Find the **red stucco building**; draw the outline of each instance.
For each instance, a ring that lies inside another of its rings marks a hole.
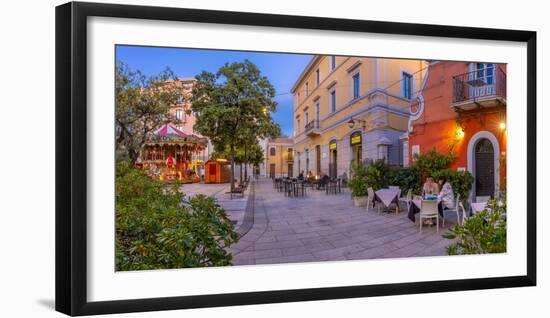
[[[506,65],[489,63],[451,62],[430,62],[427,74],[419,90],[419,96],[411,105],[411,115],[408,136],[408,157],[412,161],[415,153],[424,153],[434,149],[442,153],[452,150],[457,158],[453,164],[452,168],[470,171],[475,179],[471,196],[495,196],[506,184]]]

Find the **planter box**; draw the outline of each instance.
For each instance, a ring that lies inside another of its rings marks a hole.
[[[354,205],[354,206],[359,207],[365,207],[367,206],[368,198],[367,196],[361,196],[359,197],[353,197]]]

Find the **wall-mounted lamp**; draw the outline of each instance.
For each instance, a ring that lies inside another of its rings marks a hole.
[[[506,123],[504,122],[500,122],[499,127],[501,130],[505,130],[506,128]]]
[[[464,136],[464,131],[461,127],[457,127],[456,130],[456,136],[459,138],[463,138]]]

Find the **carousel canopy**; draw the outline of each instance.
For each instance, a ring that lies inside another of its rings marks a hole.
[[[178,129],[171,124],[164,124],[158,129],[154,132],[152,137],[149,143],[167,142],[172,143],[189,143],[200,144],[205,145],[207,142],[206,138],[187,134]]]
[[[154,134],[156,136],[178,135],[179,137],[186,138],[190,136],[186,134],[180,130],[170,124],[165,124],[155,131]]]

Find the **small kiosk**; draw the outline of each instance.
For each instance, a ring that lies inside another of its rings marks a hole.
[[[205,183],[223,183],[230,182],[230,176],[231,172],[230,168],[230,164],[227,160],[219,159],[217,160],[208,160],[205,164]]]

